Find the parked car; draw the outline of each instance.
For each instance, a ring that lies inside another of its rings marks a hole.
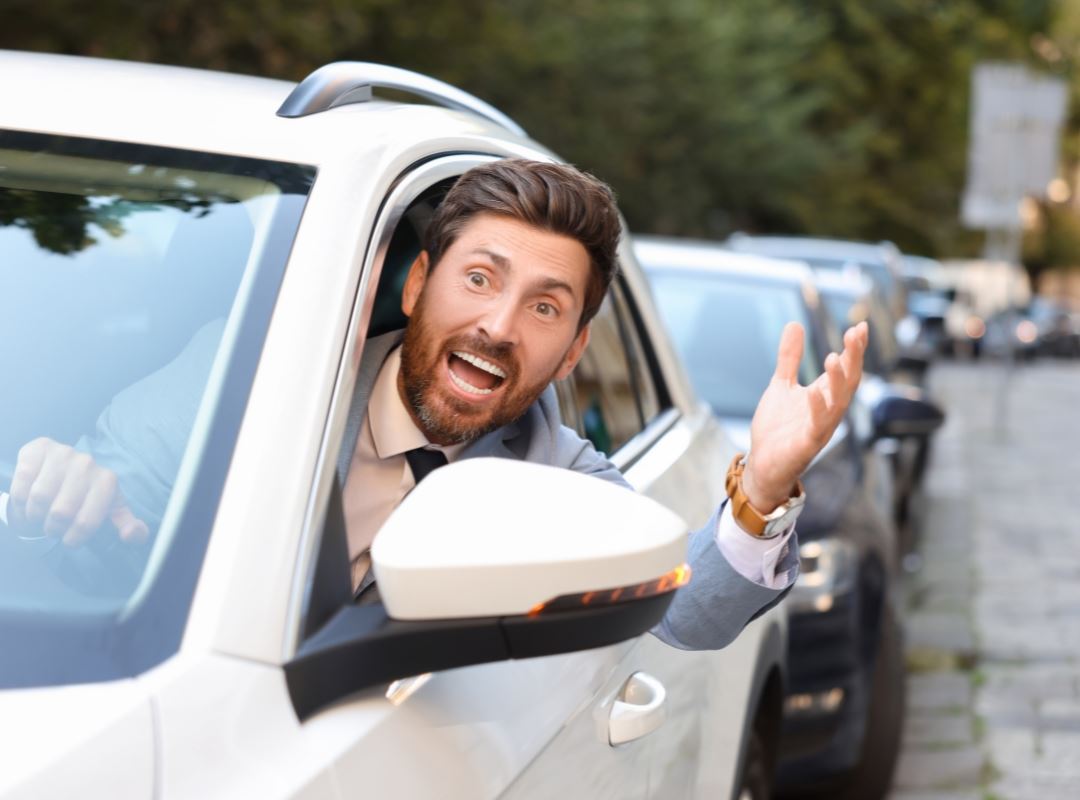
[[[903,355],[887,323],[888,316],[872,282],[861,276],[819,272],[814,277],[824,310],[833,324],[834,338],[831,349],[841,347],[839,332],[866,320],[870,325],[870,336],[864,359],[864,376],[859,388],[859,397],[879,417],[889,403],[902,403],[908,416],[903,436],[880,437],[874,446],[887,455],[893,467],[893,509],[901,539],[901,555],[914,553],[918,530],[911,525],[911,510],[919,505],[921,481],[928,459],[932,435],[944,421],[944,413],[912,379],[911,355]]]
[[[778,258],[802,261],[816,270],[844,271],[854,269],[866,274],[880,290],[895,324],[904,319],[909,313],[901,252],[890,242],[867,243],[833,239],[786,236],[753,236],[737,232],[723,244],[732,250]]]
[[[776,785],[783,796],[825,791],[828,797],[883,798],[888,790],[899,746],[904,706],[904,666],[897,599],[897,540],[891,517],[891,469],[873,443],[878,438],[895,434],[904,421],[898,405],[887,404],[871,412],[855,400],[847,419],[803,475],[808,502],[798,524],[802,572],[789,598],[788,681]],[[749,447],[749,426],[757,401],[772,376],[781,332],[787,321],[798,321],[807,331],[799,378],[805,384],[817,379],[832,344],[810,269],[804,264],[727,251],[712,243],[638,236],[634,248],[651,281],[658,307],[696,387],[741,447]]]
[[[1030,359],[1042,356],[1064,358],[1074,358],[1080,356],[1080,317],[1066,304],[1049,298],[1036,296],[1025,306],[1004,309],[990,316],[987,320],[983,351],[988,355],[1000,358],[1011,358]]]
[[[385,602],[357,606],[352,600],[336,466],[361,350],[372,332],[400,323],[400,284],[434,208],[451,183],[472,166],[505,156],[555,158],[500,112],[455,88],[415,73],[361,62],[331,65],[293,83],[169,67],[22,53],[0,55],[0,324],[5,405],[0,424],[0,489],[7,490],[18,449],[38,435],[69,443],[124,414],[125,386],[150,380],[191,418],[175,474],[138,473],[162,508],[137,509],[154,531],[146,544],[128,546],[103,532],[76,548],[47,537],[20,537],[0,523],[0,797],[28,797],[411,797],[766,797],[783,693],[784,609],[769,610],[723,652],[682,652],[644,635],[685,576],[672,561],[685,552],[685,522],[702,525],[722,498],[723,474],[735,448],[684,378],[629,249],[579,373],[561,389],[567,412],[611,457],[642,497],[583,476],[503,461],[453,464],[424,481],[391,518],[372,551]],[[644,600],[580,610],[580,591],[621,587],[613,573],[633,560]],[[558,585],[569,592],[562,617],[525,607]],[[124,444],[159,464],[158,428]],[[372,99],[371,90],[390,88],[427,101],[418,105]],[[454,557],[420,558],[434,538],[455,541]],[[184,384],[165,383],[157,368],[175,358]],[[524,541],[542,543],[540,563],[520,563]],[[564,587],[586,551],[599,563]],[[209,368],[185,360],[194,348],[211,354]],[[155,425],[188,425],[163,410]]]
[[[944,355],[952,352],[952,347],[946,327],[946,320],[956,292],[947,285],[945,267],[935,259],[905,254],[902,258],[904,279],[908,292],[908,312],[918,323],[916,344],[932,355]]]
[[[946,328],[954,355],[961,357],[979,358],[985,349],[996,350],[1002,343],[997,333],[991,330],[991,321],[998,322],[1011,310],[1029,304],[1032,294],[1029,276],[1021,266],[1001,261],[977,260],[952,260],[943,263],[944,271],[938,274],[940,283],[947,288],[951,301],[945,320]]]

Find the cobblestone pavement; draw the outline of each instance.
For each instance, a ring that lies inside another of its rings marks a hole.
[[[1009,370],[999,364],[944,364],[930,375],[931,392],[947,409],[947,421],[935,441],[922,506],[921,568],[909,577],[907,592],[908,715],[892,800],[1077,800],[1080,796],[1080,363],[1043,361]]]

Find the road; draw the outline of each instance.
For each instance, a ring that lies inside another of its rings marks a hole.
[[[947,408],[948,418],[934,444],[922,513],[921,567],[909,577],[907,592],[908,713],[903,746],[891,800],[1074,800],[1080,796],[1080,362],[1045,361],[1008,370],[998,364],[949,363],[936,367],[929,378],[933,395]]]

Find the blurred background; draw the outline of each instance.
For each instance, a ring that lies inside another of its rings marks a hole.
[[[1067,81],[1070,97],[1078,93],[1076,60],[1080,54],[1080,3],[1050,0],[828,0],[802,4],[784,0],[666,0],[551,0],[544,2],[329,0],[223,3],[210,0],[48,0],[4,0],[0,47],[158,62],[297,80],[334,59],[379,61],[425,72],[471,91],[517,119],[538,140],[614,185],[634,231],[722,238],[734,231],[777,232],[894,241],[903,251],[938,257],[981,256],[983,235],[960,224],[960,200],[967,170],[972,66],[984,60],[1018,62]],[[1051,196],[1040,195],[1024,257],[1033,271],[1080,263],[1080,229],[1070,201],[1080,143],[1080,117],[1074,107],[1065,123],[1059,177],[1066,183]]]
[[[1080,402],[1080,199],[1080,0],[732,0],[563,0],[533,1],[267,0],[245,3],[198,0],[1,0],[0,48],[147,61],[298,80],[328,61],[379,61],[433,75],[493,103],[556,153],[612,184],[633,232],[725,241],[729,249],[792,257],[818,268],[827,260],[809,239],[790,240],[787,252],[769,251],[763,236],[806,237],[893,243],[864,256],[829,245],[832,268],[852,267],[873,279],[866,289],[849,286],[836,325],[855,321],[855,310],[879,301],[890,329],[879,373],[904,387],[894,396],[931,398],[946,415],[941,430],[921,438],[897,517],[903,548],[907,707],[893,797],[910,800],[1077,796],[1080,778],[1080,536],[1074,477],[1080,461],[1073,402]],[[829,302],[830,280],[817,287]]]

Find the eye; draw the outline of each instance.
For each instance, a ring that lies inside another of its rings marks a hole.
[[[537,303],[536,309],[538,314],[547,317],[554,317],[558,315],[558,309],[551,304],[546,302]]]
[[[479,288],[485,288],[488,284],[488,279],[483,273],[474,271],[467,274],[467,280],[472,287]]]

